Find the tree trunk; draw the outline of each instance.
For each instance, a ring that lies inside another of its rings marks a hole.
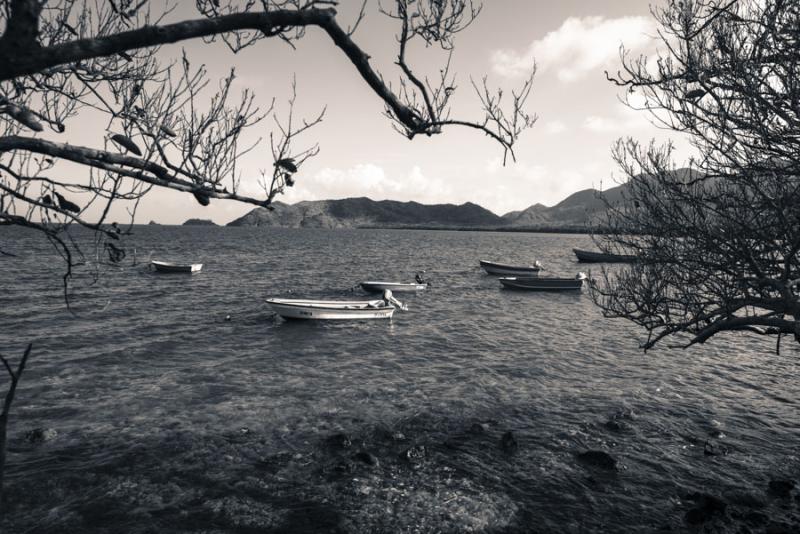
[[[6,457],[7,416],[5,412],[5,405],[4,408],[4,413],[0,417],[0,518],[4,515],[5,508],[3,500],[3,488],[4,472]]]
[[[11,383],[5,398],[0,416],[0,517],[4,516],[5,509],[3,501],[3,484],[6,455],[7,423],[10,410],[15,396],[16,388],[24,370],[28,358],[33,345],[29,343],[20,361],[15,373],[8,362],[4,357],[0,356],[0,359],[5,367],[11,379]]]

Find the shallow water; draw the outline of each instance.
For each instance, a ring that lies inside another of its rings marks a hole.
[[[71,297],[77,316],[66,311],[59,281],[62,267],[45,241],[30,232],[0,227],[0,241],[19,258],[0,258],[0,351],[15,358],[31,340],[35,346],[14,406],[7,483],[12,528],[34,532],[89,531],[241,531],[552,532],[684,530],[693,491],[721,496],[729,506],[704,526],[722,532],[748,525],[763,529],[767,520],[799,524],[798,500],[774,498],[765,491],[771,478],[797,479],[800,472],[800,351],[786,340],[780,357],[774,354],[774,341],[739,335],[687,350],[661,348],[642,355],[637,346],[642,334],[627,323],[604,319],[586,294],[508,292],[478,268],[478,259],[544,263],[551,275],[571,276],[588,266],[575,263],[572,247],[592,247],[589,236],[474,232],[173,227],[138,227],[127,243],[140,259],[203,261],[203,272],[190,276],[153,274],[142,266],[108,271],[95,285],[79,279]],[[353,298],[348,289],[363,279],[411,280],[417,269],[426,269],[434,284],[429,291],[405,299],[410,309],[391,320],[335,323],[287,322],[273,316],[263,300],[271,296]],[[617,472],[579,463],[575,454],[590,448],[604,450],[620,460]],[[26,442],[25,432],[38,427],[56,429],[58,437],[39,446]],[[515,451],[503,450],[499,440],[509,430],[519,442]],[[424,458],[410,460],[399,457],[412,446],[425,446]],[[361,449],[371,452],[378,466],[353,457]],[[331,443],[331,435],[346,433],[353,445]],[[704,455],[705,441],[728,454]]]

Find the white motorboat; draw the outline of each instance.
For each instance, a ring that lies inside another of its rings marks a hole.
[[[367,319],[387,319],[391,318],[396,308],[406,311],[407,307],[393,297],[390,290],[385,290],[382,299],[363,301],[342,301],[270,298],[266,301],[279,316],[289,319],[340,320]]]

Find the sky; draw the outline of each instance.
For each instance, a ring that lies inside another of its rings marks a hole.
[[[285,112],[293,75],[299,88],[296,112],[309,117],[327,105],[324,122],[306,134],[307,144],[320,143],[321,153],[302,167],[296,177],[296,186],[277,199],[286,202],[366,196],[376,200],[388,199],[426,203],[477,203],[500,215],[536,204],[553,205],[575,191],[590,188],[603,189],[617,185],[622,176],[611,158],[610,147],[618,137],[631,136],[641,140],[669,138],[668,133],[653,127],[645,113],[631,110],[619,102],[620,89],[607,81],[603,70],[618,70],[620,44],[635,51],[653,52],[656,30],[648,2],[641,0],[485,0],[478,20],[457,36],[452,70],[458,74],[452,115],[467,119],[480,119],[481,112],[469,82],[487,75],[490,85],[510,89],[519,85],[532,62],[536,60],[537,72],[527,110],[539,116],[534,128],[524,133],[516,146],[517,162],[502,166],[502,149],[477,131],[453,126],[441,135],[410,140],[394,132],[383,113],[383,104],[360,77],[354,67],[322,31],[312,27],[294,49],[275,39],[265,40],[235,55],[223,45],[191,41],[162,48],[163,58],[177,57],[183,48],[195,63],[204,62],[214,77],[223,77],[232,66],[237,70],[236,88],[251,88],[264,109],[274,97],[278,113]],[[191,196],[155,189],[140,203],[135,221],[179,224],[190,217],[211,219],[222,225],[248,212],[253,206],[214,199],[210,207],[201,207]],[[397,53],[396,24],[377,12],[377,0],[369,0],[367,14],[353,38],[371,57],[371,63],[390,81],[398,79],[398,67],[392,63]],[[269,146],[263,142],[241,161],[243,191],[255,194],[258,170],[272,168]],[[444,57],[439,51],[418,46],[410,50],[410,62],[417,71],[436,75]],[[339,10],[342,26],[353,20],[359,0],[342,0]],[[194,18],[192,2],[182,2],[171,18]],[[270,121],[257,126],[254,134],[269,138]]]

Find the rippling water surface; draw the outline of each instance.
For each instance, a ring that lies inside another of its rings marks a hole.
[[[603,319],[586,294],[508,292],[478,268],[479,258],[544,263],[550,274],[570,276],[588,267],[576,263],[571,248],[592,246],[588,236],[540,234],[376,230],[271,230],[255,228],[139,227],[128,241],[139,259],[188,260],[205,263],[202,273],[191,276],[153,274],[143,266],[106,272],[94,286],[78,279],[72,298],[76,316],[66,311],[60,286],[61,265],[49,245],[34,233],[0,227],[0,241],[19,257],[0,259],[0,352],[15,358],[31,340],[35,347],[18,393],[11,423],[7,492],[14,518],[7,525],[29,532],[98,531],[113,528],[129,531],[298,532],[302,531],[351,532],[551,532],[684,530],[693,491],[720,496],[729,506],[705,525],[719,532],[798,521],[798,500],[774,497],[766,491],[770,478],[797,479],[800,472],[800,411],[799,352],[787,339],[779,357],[772,341],[738,335],[689,350],[659,349],[643,354],[636,348],[642,334],[624,322]],[[426,269],[434,284],[430,291],[405,299],[410,309],[388,321],[338,322],[287,322],[274,317],[263,300],[272,296],[353,298],[348,289],[363,279],[411,280],[417,269]],[[604,450],[619,460],[614,472],[579,462],[577,454],[588,449]],[[33,445],[24,436],[33,428],[56,429],[57,438]],[[511,430],[518,446],[502,448],[501,437]],[[703,454],[708,440],[718,455]]]

